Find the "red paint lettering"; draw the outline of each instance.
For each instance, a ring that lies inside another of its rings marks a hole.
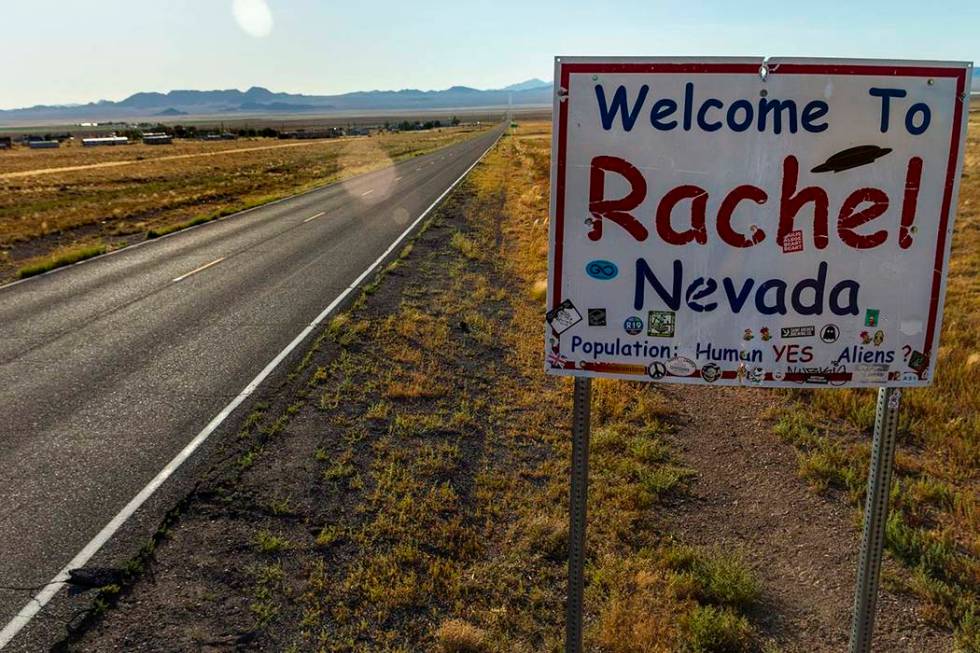
[[[777,243],[781,246],[786,235],[795,230],[794,223],[796,216],[804,205],[811,202],[814,204],[814,226],[813,233],[815,246],[819,249],[827,248],[828,240],[828,222],[829,202],[827,194],[822,188],[810,186],[796,191],[799,173],[799,165],[797,159],[793,156],[788,156],[784,161],[782,186],[777,237]]]
[[[921,157],[912,157],[908,164],[899,235],[899,244],[902,249],[908,249],[912,244],[912,236],[913,224],[916,216],[917,202],[923,163]]]
[[[667,243],[677,245],[683,245],[693,241],[703,245],[707,243],[706,216],[706,208],[708,196],[707,191],[697,186],[691,185],[682,185],[671,190],[663,197],[658,206],[655,221],[658,234]],[[691,199],[691,228],[681,232],[676,231],[671,224],[671,215],[675,206],[684,199]]]
[[[781,362],[785,354],[785,362],[790,363],[805,363],[813,361],[813,355],[812,346],[802,346],[793,344],[793,345],[773,346],[773,350],[776,356],[776,362]]]
[[[889,205],[889,198],[882,190],[874,188],[861,188],[851,193],[846,199],[841,207],[837,223],[838,234],[844,243],[855,249],[867,249],[879,246],[887,240],[887,231],[883,229],[866,235],[856,233],[855,228],[865,224],[881,216],[887,209]],[[858,206],[868,201],[871,205],[860,210],[856,210]]]
[[[768,195],[761,189],[752,185],[743,185],[735,188],[725,197],[718,212],[717,221],[717,229],[722,240],[733,247],[744,248],[750,247],[762,241],[765,237],[765,232],[759,228],[754,228],[750,238],[734,230],[731,223],[732,216],[738,204],[744,200],[751,200],[760,205],[767,201]]]
[[[648,186],[643,174],[627,160],[612,156],[597,156],[591,162],[589,183],[590,241],[602,239],[604,221],[609,220],[621,227],[637,241],[646,241],[651,230],[632,214],[647,198]],[[790,155],[783,160],[776,242],[784,253],[803,250],[802,230],[797,228],[796,220],[803,209],[811,209],[813,218],[813,243],[818,250],[829,245],[828,224],[830,205],[828,192],[817,186],[798,188],[800,171],[797,157]],[[707,221],[708,191],[700,186],[685,184],[670,189],[659,199],[653,220],[656,233],[664,243],[681,246],[693,243],[704,245],[708,242]],[[859,232],[861,228],[886,214],[893,201],[883,189],[864,187],[851,191],[837,211],[836,232],[843,245],[859,250],[875,248],[887,242],[889,235],[887,227],[869,233]],[[767,233],[753,224],[750,229],[738,229],[734,223],[736,213],[743,202],[751,201],[758,206],[768,204],[768,191],[754,185],[746,184],[734,187],[722,200],[714,217],[716,233],[726,245],[736,248],[750,248],[766,240]],[[898,241],[901,249],[912,247],[923,164],[921,157],[912,157],[908,162]],[[616,199],[606,198],[606,173],[617,173],[630,185],[626,196]],[[673,216],[678,205],[690,200],[689,209],[680,211],[685,217]],[[751,222],[766,222],[765,216]]]
[[[603,218],[608,219],[622,227],[637,241],[645,241],[648,236],[648,230],[629,212],[641,204],[646,197],[647,187],[644,177],[633,165],[621,158],[610,156],[598,156],[592,159],[590,170],[589,211],[592,216],[592,224],[589,238],[597,242],[602,236]],[[606,171],[618,173],[630,183],[630,191],[625,197],[614,200],[606,199],[604,183]]]
[[[802,363],[807,363],[812,361],[814,357],[813,354],[812,346],[803,346],[801,349],[801,355],[798,361]]]

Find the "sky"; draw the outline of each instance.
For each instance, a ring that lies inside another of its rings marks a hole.
[[[455,85],[497,88],[533,77],[551,80],[555,55],[718,56],[803,56],[980,61],[980,2],[955,0],[927,3],[904,1],[747,2],[552,0],[461,0],[444,4],[419,0],[352,2],[315,0],[0,0],[2,22],[0,108],[122,99],[137,91],[265,87],[275,91],[328,95],[358,90],[415,88],[440,89]]]

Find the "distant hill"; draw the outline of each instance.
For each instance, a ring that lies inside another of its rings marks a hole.
[[[309,95],[274,92],[262,87],[253,87],[243,92],[236,89],[203,91],[193,90],[173,90],[167,93],[139,92],[117,102],[105,100],[82,105],[39,105],[23,109],[0,110],[0,124],[12,121],[102,121],[148,117],[221,114],[322,112],[360,110],[369,111],[471,108],[499,106],[551,105],[551,84],[538,79],[532,79],[500,89],[482,90],[464,86],[454,86],[444,90],[425,91],[416,89],[362,91],[336,95]]]
[[[534,90],[532,89],[551,88],[551,82],[546,82],[537,78],[533,78],[526,81],[504,87],[502,90],[513,91]]]

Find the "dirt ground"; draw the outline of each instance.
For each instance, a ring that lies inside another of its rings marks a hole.
[[[779,441],[766,415],[784,400],[775,393],[749,389],[700,387],[688,389],[670,388],[665,392],[679,412],[679,429],[668,439],[677,447],[684,462],[699,472],[690,499],[679,500],[665,515],[671,531],[693,544],[739,549],[763,585],[763,597],[754,616],[760,630],[775,639],[787,652],[843,651],[847,649],[859,548],[860,526],[850,505],[843,496],[820,496],[809,490],[796,473],[797,462],[794,447]],[[929,626],[919,613],[916,598],[886,590],[879,599],[874,645],[876,651],[940,652],[953,650],[949,634]],[[882,574],[908,573],[888,559]]]
[[[197,151],[205,148],[187,148],[185,143],[183,149],[192,149],[192,151],[180,154],[161,154],[161,146],[135,145],[115,148],[114,153],[129,155],[130,158],[115,158],[96,162],[50,167],[50,162],[46,162],[49,167],[22,170],[6,171],[15,168],[19,162],[23,166],[23,161],[9,157],[4,160],[3,172],[0,172],[0,179],[13,179],[71,172],[92,169],[131,165],[136,165],[145,160],[160,161],[182,160],[191,158],[206,157],[289,148],[322,145],[322,141],[310,140],[306,141],[273,144],[218,148],[206,151]],[[30,152],[30,150],[20,149],[17,154]],[[190,145],[208,145],[204,143],[193,143]],[[339,139],[335,142],[342,142],[350,139]],[[35,158],[32,163],[36,165],[39,161]],[[159,156],[147,156],[155,154]]]
[[[224,444],[209,473],[129,585],[103,590],[98,599],[113,607],[94,614],[63,646],[76,651],[471,651],[561,651],[566,559],[569,382],[542,374],[538,335],[540,299],[534,284],[547,195],[541,147],[511,136],[451,197],[382,283],[372,283],[349,315],[333,321],[287,384],[253,407],[236,440]],[[667,388],[616,382],[595,383],[586,604],[586,650],[602,653],[645,653],[651,651],[840,651],[846,649],[860,529],[846,497],[811,492],[797,474],[797,449],[773,435],[772,409],[783,400],[776,393],[714,388]],[[913,597],[885,589],[880,602],[876,650],[902,652],[952,651],[951,633],[926,624]],[[729,561],[735,551],[749,571]],[[885,575],[904,573],[888,562]]]
[[[53,150],[32,150],[20,147],[0,153],[0,283],[16,278],[21,271],[34,266],[57,267],[57,260],[85,248],[117,249],[200,221],[209,220],[369,171],[464,140],[484,128],[463,126],[345,138],[287,142],[266,138],[251,138],[232,141],[177,140],[173,145],[145,145],[87,148],[76,145]]]

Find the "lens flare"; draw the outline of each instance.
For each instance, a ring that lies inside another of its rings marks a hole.
[[[370,137],[360,136],[352,138],[345,142],[337,160],[338,167],[342,174],[349,178],[341,183],[346,192],[359,202],[372,206],[389,198],[396,185],[397,175],[391,159],[379,142],[382,137],[376,135]],[[369,184],[357,176],[370,171],[374,171]]]
[[[410,220],[410,215],[406,208],[398,207],[394,209],[392,214],[392,218],[395,223],[399,225],[404,225]]]
[[[266,0],[233,0],[232,10],[234,18],[243,31],[252,36],[258,38],[269,36],[273,26],[273,17]]]

